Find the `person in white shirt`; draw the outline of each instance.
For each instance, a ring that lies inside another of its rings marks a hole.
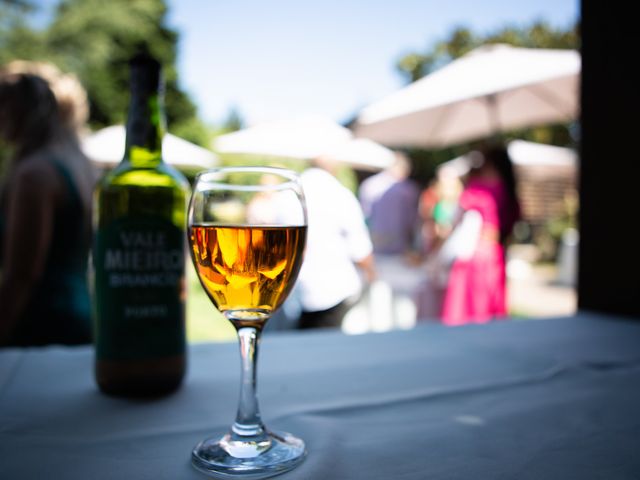
[[[371,282],[375,277],[375,273],[371,241],[360,205],[354,194],[340,183],[331,172],[336,167],[329,157],[320,157],[314,161],[313,166],[301,174],[301,180],[306,199],[308,216],[308,230],[306,250],[297,285],[297,292],[302,309],[299,325],[300,329],[341,327],[343,318],[362,292],[363,285],[358,269],[361,270],[366,281]]]

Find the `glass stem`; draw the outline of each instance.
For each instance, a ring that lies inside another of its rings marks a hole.
[[[261,331],[252,327],[242,327],[237,330],[239,339],[241,359],[241,382],[239,404],[235,422],[232,427],[232,432],[241,437],[251,437],[255,439],[266,436],[266,432],[260,416],[256,390],[257,380],[256,382],[258,348]]]

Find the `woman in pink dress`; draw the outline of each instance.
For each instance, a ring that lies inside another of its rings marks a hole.
[[[505,147],[490,147],[483,152],[483,160],[480,165],[470,171],[468,181],[459,200],[459,206],[462,212],[474,211],[478,213],[482,220],[477,242],[472,254],[467,258],[457,258],[452,264],[445,293],[442,312],[442,322],[447,325],[458,325],[470,323],[484,323],[507,315],[505,244],[520,214],[515,185],[515,177],[510,159]]]

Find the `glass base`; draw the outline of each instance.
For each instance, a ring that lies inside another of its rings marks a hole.
[[[268,432],[262,441],[239,441],[235,435],[233,440],[232,435],[228,433],[221,437],[212,437],[199,443],[192,452],[192,463],[195,468],[211,477],[221,479],[239,478],[248,479],[262,479],[278,475],[294,468],[303,461],[307,453],[304,442],[288,433],[282,432]]]

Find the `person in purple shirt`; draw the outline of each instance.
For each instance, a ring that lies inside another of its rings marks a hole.
[[[395,152],[395,161],[389,168],[364,180],[359,188],[359,198],[371,236],[375,260],[379,278],[390,291],[392,300],[390,311],[392,326],[410,326],[415,320],[416,309],[413,296],[421,277],[421,271],[415,264],[416,242],[420,229],[419,204],[420,188],[410,177],[411,164],[407,156],[400,152]]]
[[[388,255],[402,255],[414,251],[417,228],[419,221],[418,206],[420,191],[418,185],[409,178],[411,165],[406,155],[396,151],[395,161],[389,168],[364,180],[360,186],[359,197],[367,222],[372,237],[374,253]]]

